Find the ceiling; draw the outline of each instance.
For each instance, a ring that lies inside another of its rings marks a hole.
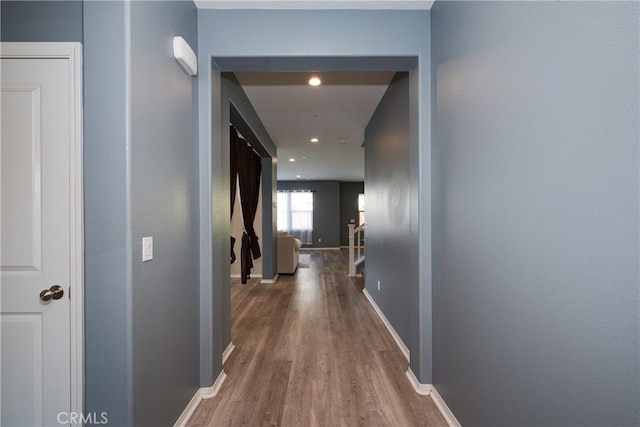
[[[236,76],[278,150],[278,180],[319,180],[364,181],[364,130],[395,73],[391,72],[235,72]],[[321,86],[311,87],[307,82],[311,76],[318,76],[322,81]],[[317,138],[319,142],[312,142],[311,138]]]

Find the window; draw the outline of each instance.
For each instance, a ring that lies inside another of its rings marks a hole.
[[[313,193],[309,191],[279,191],[277,197],[277,227],[278,231],[285,231],[301,240],[302,244],[312,244],[313,218]]]
[[[359,225],[363,225],[365,222],[365,196],[363,193],[359,193],[361,194],[358,194],[358,201],[359,221]]]

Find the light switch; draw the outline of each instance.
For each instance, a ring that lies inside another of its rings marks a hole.
[[[148,261],[153,259],[153,237],[143,237],[142,242],[142,260],[143,262]]]

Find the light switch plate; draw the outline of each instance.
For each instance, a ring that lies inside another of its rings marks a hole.
[[[148,261],[153,259],[153,237],[143,237],[142,242],[142,260],[143,262]]]

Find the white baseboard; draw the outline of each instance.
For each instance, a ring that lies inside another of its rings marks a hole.
[[[191,417],[195,411],[197,407],[202,400],[200,389],[198,389],[176,422],[175,421],[174,427],[185,427]]]
[[[422,395],[429,396],[433,389],[433,386],[430,384],[421,384],[411,369],[410,367],[406,372],[406,375],[414,390],[418,394]]]
[[[260,283],[267,284],[272,284],[276,283],[279,277],[279,274],[276,273],[274,277],[271,279],[265,279],[263,278]]]
[[[415,392],[421,395],[430,396],[436,406],[447,423],[449,427],[462,427],[438,392],[432,384],[421,384],[410,367],[406,372],[406,375]],[[365,288],[363,293],[393,337],[396,343],[408,361],[410,361],[410,352],[379,307]]]
[[[433,386],[431,391],[430,396],[442,415],[449,427],[461,427],[461,425],[452,412],[448,406],[442,398],[437,391]]]
[[[448,406],[439,394],[434,386],[430,384],[421,384],[416,377],[410,367],[405,373],[415,392],[421,395],[430,396],[432,400],[447,423],[448,427],[461,427],[461,425],[453,414]]]
[[[173,427],[185,427],[188,422],[202,400],[211,398],[216,396],[220,389],[226,378],[226,373],[222,370],[214,383],[211,387],[204,387],[197,390],[193,397],[187,405],[178,419],[175,423]]]
[[[381,310],[377,305],[371,296],[366,289],[363,289],[363,293],[378,315],[394,339],[396,343],[407,360],[410,361],[410,354],[409,350]]]
[[[222,363],[223,367],[226,361],[229,357],[235,348],[235,347],[232,342],[230,342],[226,349],[223,351],[222,356]]]
[[[202,399],[209,399],[215,397],[218,393],[224,382],[227,376],[223,369],[211,387],[207,387],[200,389],[202,392]]]
[[[273,278],[269,279],[265,279],[261,274],[251,274],[251,279],[257,278],[261,279],[260,283],[267,284],[271,284],[276,283],[280,275],[276,274]],[[241,278],[241,274],[232,274],[229,276],[233,279],[237,279]]]
[[[331,251],[340,250],[340,247],[303,247],[298,251],[302,252],[307,251]]]

